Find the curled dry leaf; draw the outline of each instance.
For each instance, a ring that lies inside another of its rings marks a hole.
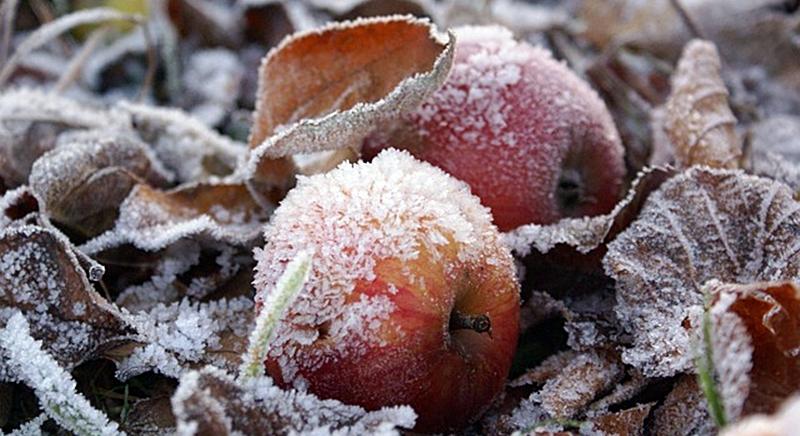
[[[102,297],[93,289],[80,265],[71,245],[63,236],[42,227],[24,225],[5,229],[0,232],[0,319],[7,320],[16,310],[20,310],[27,318],[34,336],[39,339],[43,339],[45,348],[63,366],[69,369],[91,357],[116,341],[130,337],[133,332],[120,311]],[[5,367],[0,367],[0,374],[5,378]]]
[[[359,407],[345,405],[335,400],[321,400],[311,394],[295,391],[284,391],[272,384],[272,380],[266,377],[259,377],[240,384],[227,374],[215,367],[206,367],[198,371],[190,371],[181,377],[180,384],[172,399],[173,410],[177,420],[178,433],[206,435],[259,434],[288,434],[321,432],[351,435],[391,431],[397,427],[412,428],[416,418],[415,413],[407,406],[394,407],[368,412]]]
[[[265,57],[259,73],[259,88],[253,126],[249,141],[251,152],[244,170],[253,187],[268,198],[278,199],[292,182],[295,166],[291,158],[292,154],[341,150],[328,159],[334,164],[356,156],[364,137],[378,127],[417,107],[427,96],[442,84],[452,64],[454,51],[454,36],[444,41],[428,21],[408,17],[392,16],[332,24],[317,30],[296,34],[286,39]]]
[[[757,413],[773,413],[790,396],[800,392],[800,316],[800,288],[791,282],[756,283],[747,285],[737,285],[712,282],[708,284],[708,291],[715,296],[711,308],[714,361],[718,382],[718,387],[729,421],[735,421],[742,416]],[[731,330],[731,325],[739,327]]]
[[[713,43],[701,40],[692,40],[685,48],[672,79],[672,90],[666,104],[665,128],[670,141],[674,144],[677,162],[680,166],[705,165],[721,168],[737,168],[742,153],[740,141],[735,132],[736,120],[728,104],[728,91],[720,75],[721,65],[719,55]]]
[[[45,153],[33,165],[29,179],[32,188],[44,202],[45,210],[54,220],[91,235],[108,228],[116,217],[117,209],[133,187],[143,180],[158,186],[166,184],[171,175],[164,170],[145,144],[132,135],[116,131],[100,130],[61,134],[56,148]]]
[[[786,185],[767,179],[746,175],[740,171],[693,167],[666,182],[648,198],[637,220],[608,245],[608,251],[603,261],[607,274],[616,281],[616,313],[623,327],[633,338],[633,345],[623,352],[623,361],[641,370],[648,376],[667,376],[692,369],[691,334],[692,315],[702,311],[704,299],[701,286],[710,279],[733,283],[798,279],[800,273],[800,205],[793,198],[793,193]]]
[[[238,183],[216,182],[185,184],[171,191],[161,191],[146,185],[136,185],[122,204],[114,228],[85,243],[80,249],[86,253],[92,254],[125,244],[131,244],[142,250],[149,251],[161,250],[181,239],[188,238],[221,242],[235,246],[252,247],[260,237],[261,227],[266,219],[266,213],[253,199],[245,186]]]
[[[67,98],[37,90],[23,89],[8,90],[0,95],[0,176],[8,186],[16,186],[26,183],[33,163],[43,154],[54,147],[59,134],[68,130],[111,128],[125,122],[121,118],[102,110]]]

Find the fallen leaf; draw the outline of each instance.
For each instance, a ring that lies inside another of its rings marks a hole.
[[[267,217],[266,212],[254,201],[249,192],[242,184],[222,182],[203,182],[183,185],[171,191],[161,191],[146,185],[136,185],[119,208],[119,216],[113,228],[85,243],[80,250],[92,254],[125,244],[131,244],[142,250],[149,251],[161,250],[181,239],[188,238],[224,243],[235,246],[252,247],[261,237],[261,228]]]
[[[655,403],[647,403],[623,410],[595,417],[592,418],[587,426],[581,428],[582,432],[592,433],[593,432],[608,436],[615,435],[623,436],[644,434],[644,429],[645,421],[649,414]]]
[[[93,289],[70,244],[63,236],[42,227],[25,225],[0,231],[0,316],[4,321],[19,309],[28,319],[34,337],[44,340],[43,344],[46,350],[56,358],[60,365],[69,369],[97,354],[117,342],[127,340],[133,335],[133,331],[118,308],[104,299]],[[4,375],[5,367],[1,366],[0,373]]]
[[[417,107],[426,97],[443,83],[453,61],[454,46],[453,35],[444,41],[428,21],[405,17],[381,17],[334,24],[313,31],[298,33],[286,39],[266,56],[261,66],[259,88],[253,126],[249,141],[251,152],[243,171],[257,191],[276,201],[293,182],[295,165],[289,157],[294,154],[346,149],[355,151],[345,156],[337,154],[336,159],[357,157],[363,138],[380,126]]]
[[[692,317],[703,310],[704,298],[701,287],[707,280],[716,279],[723,282],[748,284],[752,282],[797,279],[800,273],[800,206],[793,198],[793,193],[787,186],[771,180],[744,174],[740,171],[693,167],[666,182],[648,198],[637,220],[608,245],[608,251],[603,261],[607,274],[616,281],[616,313],[623,328],[632,336],[633,342],[622,354],[623,361],[641,370],[648,376],[667,376],[692,369],[691,325]]]
[[[284,391],[272,384],[272,380],[266,377],[256,378],[244,385],[237,384],[231,376],[214,367],[206,367],[200,370],[188,372],[181,377],[180,385],[172,398],[173,411],[177,419],[177,428],[179,433],[183,430],[194,429],[194,434],[203,435],[258,434],[279,434],[302,433],[317,431],[334,432],[345,434],[364,434],[379,431],[389,431],[397,427],[412,428],[417,417],[408,406],[390,407],[370,412],[356,406],[345,405],[335,400],[321,400],[311,394],[297,391]]]
[[[665,436],[694,434],[698,435],[713,434],[717,431],[708,413],[702,392],[697,384],[696,375],[690,374],[679,377],[674,387],[666,397],[662,404],[654,409],[652,427],[654,436]]]
[[[116,217],[118,207],[137,183],[146,181],[157,186],[166,184],[170,176],[161,166],[147,146],[135,137],[114,131],[92,130],[71,134],[65,134],[60,137],[58,146],[42,155],[33,165],[30,176],[30,186],[43,201],[43,206],[50,217],[59,222],[90,236],[108,228]]]
[[[797,353],[800,348],[800,289],[792,282],[757,283],[746,285],[724,284],[712,281],[706,286],[714,301],[710,309],[714,342],[714,362],[718,380],[718,388],[730,422],[734,422],[742,416],[757,413],[774,413],[787,398],[800,391],[800,358]]]
[[[720,75],[721,63],[717,50],[713,43],[701,40],[693,40],[687,44],[672,78],[672,90],[666,104],[665,130],[670,140],[674,145],[677,162],[682,168],[694,165],[706,165],[719,168],[737,168],[742,154],[740,141],[735,131],[736,120],[728,104],[728,91]]]

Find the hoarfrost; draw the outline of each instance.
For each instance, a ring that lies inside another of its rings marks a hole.
[[[624,328],[633,335],[634,344],[623,352],[623,361],[642,370],[647,376],[665,376],[688,370],[692,368],[690,330],[683,324],[693,311],[702,310],[703,296],[700,287],[708,280],[715,279],[730,283],[746,283],[797,278],[800,274],[799,207],[789,187],[770,180],[747,175],[739,171],[694,167],[668,181],[649,197],[637,220],[608,245],[608,252],[604,259],[605,270],[617,283],[617,304],[615,310]]]
[[[17,312],[7,320],[5,327],[0,332],[0,346],[4,351],[10,371],[34,390],[44,411],[62,427],[77,434],[93,434],[107,436],[125,434],[120,432],[116,423],[110,421],[103,413],[92,407],[88,400],[76,391],[76,382],[42,347],[42,342],[31,337],[27,321],[21,313]]]
[[[232,173],[246,152],[245,145],[230,139],[214,131],[197,119],[178,109],[159,108],[151,106],[126,102],[122,102],[115,106],[116,110],[130,117],[135,128],[144,140],[149,143],[160,160],[171,170],[176,173],[180,182],[188,182],[205,180],[213,176],[224,176]]]
[[[243,184],[219,182],[201,182],[183,185],[171,191],[158,191],[146,185],[136,185],[121,205],[117,221],[112,229],[87,242],[79,248],[87,254],[92,254],[129,243],[144,251],[158,251],[184,238],[189,238],[214,243],[220,242],[236,246],[250,247],[258,241],[261,227],[268,214],[253,199]]]
[[[250,379],[242,385],[237,384],[233,377],[216,368],[208,366],[198,371],[189,371],[181,377],[179,386],[172,398],[173,409],[178,423],[178,433],[189,435],[212,431],[216,434],[229,435],[238,432],[246,434],[317,434],[328,431],[332,434],[351,435],[371,433],[378,430],[386,431],[390,428],[400,427],[409,429],[414,426],[416,415],[409,406],[388,407],[368,413],[360,407],[345,405],[335,400],[321,400],[313,395],[292,390],[286,391],[274,386],[271,379],[264,377]]]

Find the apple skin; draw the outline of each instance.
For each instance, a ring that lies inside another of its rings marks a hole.
[[[373,410],[392,405],[411,405],[418,415],[415,432],[443,432],[459,430],[481,416],[505,385],[519,334],[519,288],[511,256],[487,213],[465,185],[426,163],[418,162],[406,153],[389,149],[371,163],[345,164],[327,174],[301,179],[275,213],[265,232],[266,247],[256,252],[257,311],[293,252],[310,249],[315,250],[311,278],[278,327],[265,367],[279,386],[305,389],[323,398],[331,398]],[[454,318],[489,319],[490,330],[456,328]],[[346,266],[358,264],[369,255],[368,267],[355,274]],[[452,229],[438,227],[435,215],[446,211],[442,223],[454,222]],[[380,302],[374,308],[364,309],[364,301]],[[339,206],[352,217],[344,218],[336,211]],[[331,235],[347,235],[343,244]],[[342,171],[351,173],[335,180]],[[363,322],[354,329],[346,327]]]
[[[394,125],[374,133],[365,140],[362,150],[365,161],[386,147],[406,149],[416,157],[439,167],[469,185],[485,206],[492,210],[495,224],[504,232],[528,223],[548,224],[563,218],[606,213],[612,209],[620,196],[625,173],[624,150],[610,114],[597,94],[565,65],[555,60],[545,49],[514,40],[510,32],[496,25],[456,28],[456,50],[453,68],[444,85],[427,99],[418,110],[405,116]]]

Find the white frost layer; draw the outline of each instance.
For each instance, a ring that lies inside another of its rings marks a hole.
[[[118,425],[107,418],[103,413],[92,407],[88,400],[77,392],[75,380],[55,362],[52,357],[43,351],[41,342],[34,339],[30,336],[28,323],[22,313],[17,313],[9,319],[4,329],[0,331],[0,345],[13,371],[29,386],[33,388],[44,411],[62,427],[80,435],[114,435],[125,434],[118,430]]]

